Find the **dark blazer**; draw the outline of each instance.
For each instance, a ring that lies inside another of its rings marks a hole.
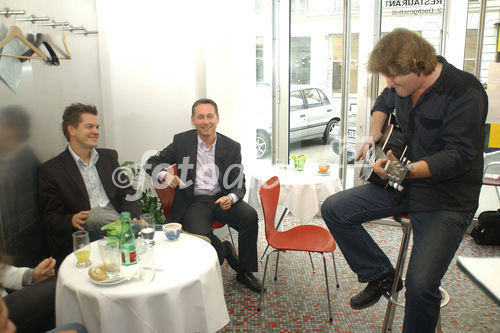
[[[194,187],[194,182],[196,178],[196,171],[198,136],[196,130],[191,130],[186,132],[180,133],[175,135],[172,143],[170,144],[158,154],[149,158],[146,167],[146,171],[151,175],[154,180],[158,179],[158,173],[167,167],[173,164],[177,164],[179,178],[180,177],[188,187],[182,189],[176,188],[172,209],[167,219],[170,222],[181,220],[193,197]],[[219,171],[218,180],[222,193],[225,195],[233,193],[242,200],[246,192],[245,185],[245,178],[241,161],[241,149],[240,144],[224,135],[217,133],[217,137],[215,153],[215,163]]]
[[[39,169],[39,196],[43,222],[45,226],[52,255],[61,263],[65,256],[72,252],[72,232],[76,231],[71,222],[72,216],[81,211],[90,210],[90,200],[84,182],[77,165],[70,152],[67,148],[64,152],[42,164]],[[112,205],[118,212],[129,211],[132,217],[139,217],[141,210],[137,201],[127,201],[125,198],[127,194],[134,194],[133,187],[118,188],[112,180],[114,170],[119,167],[117,151],[108,149],[97,149],[99,156],[96,167],[104,189]]]

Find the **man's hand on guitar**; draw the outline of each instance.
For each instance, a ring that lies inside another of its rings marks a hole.
[[[393,161],[397,160],[396,156],[393,154],[392,150],[389,150],[386,155],[388,159],[383,159],[381,158],[375,161],[373,165],[373,171],[383,180],[389,179],[388,178],[386,172],[385,167],[388,161],[389,160]]]
[[[356,156],[355,160],[358,161],[361,159],[365,159],[367,150],[371,148],[370,147],[374,146],[377,141],[382,137],[382,133],[378,133],[376,134],[368,137],[362,145]]]

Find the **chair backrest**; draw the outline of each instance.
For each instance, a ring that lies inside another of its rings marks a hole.
[[[259,187],[259,194],[261,201],[261,205],[263,210],[265,227],[266,239],[270,240],[269,239],[272,234],[278,232],[275,227],[275,220],[280,191],[280,184],[279,180],[277,176],[272,177]]]
[[[166,183],[158,184],[155,181],[155,186],[154,186],[162,205],[163,212],[165,217],[169,217],[168,216],[171,210],[175,193],[175,188],[169,187]],[[177,175],[177,165],[172,165],[166,169],[167,172],[174,175]]]

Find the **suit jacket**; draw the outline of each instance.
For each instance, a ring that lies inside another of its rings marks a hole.
[[[42,220],[45,226],[52,255],[61,262],[67,254],[72,253],[72,232],[76,231],[71,222],[72,216],[81,211],[90,210],[90,202],[83,178],[74,159],[67,148],[65,151],[41,165],[39,171],[39,190],[40,206],[42,213]],[[141,210],[137,201],[127,201],[125,198],[127,194],[133,194],[135,190],[130,186],[121,189],[114,184],[120,181],[113,182],[113,171],[119,167],[117,151],[108,149],[97,149],[99,158],[96,164],[96,168],[105,191],[112,205],[118,212],[129,211],[132,217],[139,217]]]
[[[188,187],[181,189],[177,186],[171,211],[167,219],[168,222],[176,222],[181,220],[186,209],[192,201],[194,189],[194,182],[196,178],[196,171],[198,136],[196,130],[191,130],[186,132],[180,133],[175,135],[172,143],[169,145],[158,154],[149,158],[146,166],[146,170],[156,181],[158,178],[158,173],[167,167],[173,164],[177,164],[178,171],[178,175]],[[215,163],[219,171],[218,180],[219,185],[224,195],[233,193],[241,200],[244,196],[246,191],[245,186],[245,178],[241,161],[241,149],[240,144],[224,135],[217,133],[217,137],[215,151]]]

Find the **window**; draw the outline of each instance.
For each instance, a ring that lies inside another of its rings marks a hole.
[[[342,69],[343,47],[343,37],[342,33],[337,35],[330,35],[330,36],[332,67],[332,73],[331,77],[332,81],[332,93],[341,93],[341,73]],[[351,62],[350,61],[349,93],[354,94],[357,92],[358,63],[359,45],[359,34],[351,34],[351,48],[350,52]]]
[[[322,105],[321,99],[316,89],[306,89],[302,92],[304,92],[304,96],[306,100],[308,108],[310,108],[320,106]]]
[[[263,37],[256,37],[256,82],[259,83],[264,82],[264,58],[263,41]]]
[[[311,37],[292,37],[291,42],[291,60],[290,64],[291,68],[290,73],[290,84],[310,84],[310,70],[311,48]]]
[[[305,108],[302,96],[300,89],[299,91],[295,91],[290,93],[290,103],[289,107],[290,111],[301,110]]]

